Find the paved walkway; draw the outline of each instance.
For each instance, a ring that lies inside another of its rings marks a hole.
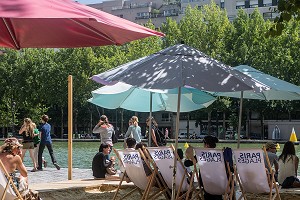
[[[43,171],[30,172],[30,170],[33,168],[27,168],[28,172],[28,176],[29,182],[30,185],[35,184],[46,183],[55,182],[64,181],[68,180],[68,169],[66,168],[62,168],[59,170],[58,170],[55,168],[44,168]],[[72,179],[89,179],[93,178],[91,169],[81,169],[73,168],[72,173]]]

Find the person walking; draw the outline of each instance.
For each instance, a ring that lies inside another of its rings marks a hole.
[[[127,138],[131,138],[131,134],[133,139],[134,138],[136,141],[136,143],[140,143],[141,141],[141,129],[139,125],[138,124],[139,121],[137,116],[132,116],[131,120],[132,124],[132,125],[129,126],[124,138],[127,139]]]
[[[33,169],[30,171],[35,172],[37,169],[36,162],[34,154],[34,143],[33,139],[35,135],[34,134],[34,126],[32,120],[29,118],[25,118],[22,126],[20,130],[19,129],[19,134],[22,135],[23,139],[22,143],[23,145],[23,146],[21,157],[23,162],[27,149],[29,151],[30,157],[32,161],[33,165]]]
[[[37,167],[38,165],[38,154],[40,143],[40,134],[38,129],[37,128],[35,123],[32,123],[34,128],[34,136],[33,140],[34,144],[34,156],[36,164]],[[47,167],[47,163],[44,159],[44,158],[43,156],[42,160],[44,167]]]
[[[54,155],[52,143],[51,134],[51,126],[48,122],[49,118],[48,115],[43,115],[41,119],[42,124],[39,130],[41,138],[38,154],[38,170],[43,170],[42,163],[43,165],[43,152],[46,146],[48,150],[53,164],[56,168],[58,170],[60,170],[60,166],[58,164]]]
[[[165,128],[165,139],[169,139],[169,132],[168,128]]]

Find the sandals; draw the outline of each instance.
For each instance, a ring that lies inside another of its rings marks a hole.
[[[31,172],[35,172],[39,170],[37,168],[33,168],[31,171]]]

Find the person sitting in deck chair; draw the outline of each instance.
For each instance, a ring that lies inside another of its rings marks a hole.
[[[278,168],[279,170],[278,161],[278,156],[276,154],[276,144],[275,144],[272,142],[267,142],[265,145],[265,149],[266,149],[270,164],[271,168],[272,167],[274,166],[275,172],[275,180],[278,181]],[[264,155],[264,160],[266,169],[270,170],[269,171],[269,173],[271,169],[269,169],[265,153]]]
[[[147,177],[151,177],[150,176],[152,173],[152,169],[150,169],[145,160],[142,158],[142,161],[145,173]],[[142,152],[143,150],[143,148],[148,146],[144,143],[139,143],[137,144],[136,144],[135,148],[136,150],[141,149]]]
[[[133,138],[127,138],[126,141],[127,148],[125,149],[134,150],[135,150],[136,142],[137,141]]]
[[[22,146],[16,138],[7,138],[4,142],[4,143],[0,148],[0,159],[3,164],[4,169],[2,169],[2,173],[5,175],[7,180],[12,179],[12,183],[15,185],[18,190],[20,195],[24,198],[29,199],[34,199],[38,198],[37,192],[33,192],[28,189],[27,170],[24,165],[21,158],[22,151]],[[17,177],[15,171],[18,170],[21,176]],[[5,173],[7,172],[8,174]]]
[[[280,199],[279,189],[276,183],[274,176],[274,170],[267,171],[265,167],[264,158],[263,154],[266,153],[264,148],[262,149],[252,148],[250,149],[237,149],[233,150],[235,161],[235,176],[241,192],[241,195],[239,199],[247,199],[246,196],[248,193],[257,194],[264,194],[264,193],[269,195],[269,200],[277,198]],[[268,166],[268,169],[271,169],[270,163],[268,157],[266,157]]]
[[[219,141],[218,138],[208,135],[210,136],[205,136],[203,140],[204,148],[214,148],[216,147],[216,143],[220,142]],[[218,199],[222,200],[222,195],[212,195],[207,192],[204,189],[204,199],[207,200],[220,200]],[[201,177],[200,180],[201,182]]]
[[[300,186],[300,181],[297,177],[297,173],[299,161],[299,158],[296,156],[295,149],[293,142],[287,141],[284,145],[281,155],[280,155],[278,160],[279,166],[278,183],[282,185],[282,188],[299,188]]]

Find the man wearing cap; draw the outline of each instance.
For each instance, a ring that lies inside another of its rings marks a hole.
[[[278,169],[279,169],[278,162],[278,156],[276,154],[276,144],[272,142],[267,142],[265,145],[266,150],[267,152],[271,167],[273,167],[274,164],[275,172],[275,178],[277,181]],[[264,156],[265,167],[269,170],[268,164],[267,163],[265,153]]]

